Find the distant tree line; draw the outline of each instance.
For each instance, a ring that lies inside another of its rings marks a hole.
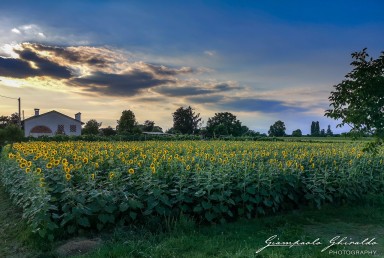
[[[265,137],[267,135],[250,129],[237,119],[236,115],[229,112],[220,112],[209,118],[204,128],[201,116],[190,106],[187,107],[180,107],[172,113],[173,125],[170,129],[166,130],[164,134],[197,136],[201,138],[214,138],[227,139],[235,137]],[[86,122],[82,130],[82,135],[108,137],[118,136],[118,139],[138,139],[141,137],[130,137],[133,135],[141,135],[143,132],[148,133],[163,133],[163,129],[155,124],[153,120],[146,120],[141,124],[136,120],[136,116],[132,110],[124,110],[117,122],[116,128],[109,127],[101,128],[102,124],[95,119],[91,119]],[[7,142],[16,141],[24,136],[18,125],[19,118],[17,112],[9,116],[0,116],[0,146]],[[287,136],[285,123],[279,120],[269,127],[268,136],[273,137],[278,137]],[[312,121],[311,128],[311,134],[308,136],[332,136],[333,134],[329,124],[326,131],[321,129],[318,121]],[[291,136],[300,137],[303,135],[301,129],[297,129],[292,132]]]

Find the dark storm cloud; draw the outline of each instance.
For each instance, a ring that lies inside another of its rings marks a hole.
[[[38,71],[30,66],[29,63],[23,60],[11,58],[6,58],[0,57],[0,76],[18,78],[24,78],[29,77],[38,76]]]
[[[307,111],[306,109],[289,105],[283,101],[275,100],[256,99],[248,98],[238,98],[234,99],[230,99],[229,101],[218,103],[219,107],[241,112],[241,111],[248,112],[276,113],[293,112],[303,112]]]
[[[137,94],[141,90],[146,89],[157,86],[167,84],[172,84],[176,81],[172,79],[161,79],[157,78],[151,73],[145,71],[137,70],[137,69],[128,73],[120,74],[115,74],[100,72],[96,72],[90,76],[79,78],[75,78],[70,81],[75,84],[85,86],[85,90],[108,95],[119,96],[131,96]]]
[[[58,64],[50,61],[39,56],[33,51],[24,49],[25,50],[15,50],[15,52],[19,54],[19,59],[11,58],[6,58],[0,57],[0,76],[9,77],[20,78],[24,78],[38,76],[47,76],[55,78],[70,78],[71,74],[69,70],[65,67]],[[28,61],[33,61],[37,68],[32,67]]]
[[[27,61],[31,61],[34,62],[37,67],[37,74],[41,76],[47,76],[57,78],[70,78],[71,74],[69,70],[65,67],[41,57],[37,55],[37,53],[27,49],[23,49],[25,50],[15,50],[15,52],[19,54],[20,59]]]
[[[172,87],[168,86],[158,87],[153,90],[156,91],[156,92],[167,96],[180,97],[185,97],[197,95],[202,95],[218,93],[237,89],[240,89],[240,87],[235,87],[230,85],[226,83],[222,83],[212,86],[182,86]]]
[[[89,65],[101,67],[105,67],[105,65],[109,62],[102,57],[96,54],[97,53],[82,52],[74,51],[67,48],[60,47],[54,46],[50,46],[39,44],[31,44],[31,47],[37,51],[46,51],[52,53],[57,56],[59,56],[69,61],[77,63],[85,63]]]

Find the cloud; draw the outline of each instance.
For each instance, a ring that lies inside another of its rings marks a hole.
[[[223,100],[224,98],[224,96],[216,95],[209,95],[207,96],[195,96],[187,98],[188,101],[198,104],[210,104],[217,103]]]
[[[11,29],[11,32],[17,34],[17,35],[21,35],[25,37],[34,38],[44,38],[46,37],[43,32],[41,28],[38,25],[34,24],[25,24]]]
[[[29,50],[23,49],[25,50],[14,50],[19,56],[19,58],[6,58],[0,57],[0,76],[9,77],[20,78],[24,78],[38,76],[47,76],[55,78],[70,78],[71,74],[69,70],[65,67],[50,61],[39,56],[34,52]]]
[[[142,90],[160,85],[167,84],[174,84],[176,80],[168,79],[163,79],[157,78],[154,74],[143,71],[137,70],[133,70],[123,74],[115,74],[99,72],[94,73],[88,76],[79,78],[75,78],[70,81],[76,85],[83,86],[86,91],[91,91],[108,95],[115,96],[130,96],[135,95]]]
[[[211,57],[216,55],[216,51],[212,50],[207,50],[203,52],[205,53],[203,54],[210,56],[211,56]]]
[[[10,31],[17,34],[21,34],[21,31],[19,30],[20,29],[14,28]]]
[[[232,85],[229,83],[220,83],[214,84],[210,83],[206,83],[199,81],[194,81],[195,86],[185,86],[181,85],[171,86],[167,86],[157,87],[153,89],[156,92],[167,96],[174,97],[185,97],[197,95],[205,95],[219,93],[240,89],[243,89],[238,86]]]
[[[43,51],[47,52],[51,55],[62,58],[70,62],[75,63],[87,64],[93,66],[105,67],[107,63],[113,62],[103,54],[106,49],[98,48],[98,49],[90,47],[63,47],[51,46],[39,44],[32,44],[28,43],[23,45],[25,47],[33,49],[38,52]]]
[[[228,100],[219,103],[216,105],[220,108],[224,108],[229,110],[238,111],[251,112],[274,113],[297,112],[304,112],[308,111],[304,108],[285,103],[287,102],[276,100],[250,98],[232,98]]]
[[[194,71],[192,68],[188,67],[182,67],[179,69],[170,68],[163,65],[158,66],[150,64],[145,64],[146,67],[153,72],[158,75],[172,76],[176,76],[176,75],[193,73]]]
[[[35,76],[39,75],[37,70],[32,68],[29,63],[23,60],[11,58],[6,58],[0,57],[0,76],[18,78],[23,78]]]

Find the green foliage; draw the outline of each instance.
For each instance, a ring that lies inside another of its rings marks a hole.
[[[243,130],[246,130],[246,128],[242,128],[241,122],[239,120],[238,121],[236,116],[231,113],[227,112],[223,112],[219,113],[215,113],[214,117],[209,118],[206,126],[207,136],[216,138],[216,137],[229,135],[234,136],[239,136],[243,134]]]
[[[155,123],[154,121],[146,120],[143,125],[143,131],[148,132],[152,132],[154,128]]]
[[[24,134],[21,128],[16,124],[10,124],[6,126],[2,133],[1,132],[0,135],[0,143],[1,141],[1,134],[3,134],[4,139],[5,141],[10,143],[19,142],[23,140],[24,136]]]
[[[344,126],[346,124],[352,127],[351,131],[366,133],[370,134],[380,139],[377,143],[381,143],[384,138],[384,52],[381,53],[380,57],[376,59],[370,58],[365,47],[362,51],[352,53],[352,58],[355,60],[350,64],[354,67],[352,71],[347,74],[342,82],[334,86],[335,90],[331,92],[331,96],[329,97],[331,109],[325,111],[325,116],[341,121],[338,127]]]
[[[92,119],[87,122],[82,130],[82,134],[97,135],[99,134],[99,129],[102,124],[103,123],[99,123],[94,119]]]
[[[9,122],[10,121],[10,117],[6,116],[2,116],[4,115],[0,116],[0,129],[4,129]]]
[[[284,122],[283,122],[280,120],[279,120],[274,123],[274,124],[270,126],[270,130],[268,132],[269,136],[271,136],[280,137],[285,135],[285,132],[286,128]]]
[[[105,137],[116,135],[116,131],[110,126],[109,126],[106,128],[99,129],[101,130],[101,135],[103,136],[107,136]]]
[[[137,127],[136,129],[137,122],[134,113],[130,110],[127,110],[123,111],[119,121],[118,119],[117,124],[118,124],[117,129],[118,133],[123,134],[131,134],[137,132]]]
[[[320,136],[320,128],[319,121],[312,121],[311,126],[311,136],[318,137],[316,136]]]
[[[300,129],[296,129],[298,130],[294,130],[292,133],[292,136],[295,137],[301,137],[302,135],[302,131]]]
[[[187,108],[179,107],[173,114],[173,130],[182,134],[194,134],[198,131],[201,122],[200,113],[195,113],[193,108],[189,106]]]
[[[313,158],[309,152],[318,145],[298,145],[294,143],[274,143],[272,148],[268,151],[257,149],[257,145],[211,142],[205,144],[206,155],[199,156],[202,143],[189,142],[169,145],[177,151],[178,156],[169,154],[170,149],[160,155],[156,173],[150,170],[149,166],[135,167],[135,174],[128,173],[126,164],[118,162],[117,157],[126,153],[121,148],[115,153],[103,146],[110,156],[100,167],[89,172],[86,168],[71,172],[71,180],[66,180],[60,164],[44,174],[25,172],[14,158],[7,159],[8,155],[17,155],[8,147],[3,150],[0,166],[0,179],[16,204],[23,208],[25,217],[34,232],[44,238],[52,239],[57,234],[77,235],[85,230],[101,230],[117,225],[148,223],[160,225],[162,221],[169,221],[183,214],[201,223],[221,223],[234,220],[240,217],[253,218],[261,215],[274,213],[280,210],[288,210],[303,205],[307,205],[320,208],[326,203],[342,203],[346,201],[354,201],[369,193],[381,193],[384,189],[384,177],[382,171],[382,157],[370,158],[357,156],[353,148],[347,148],[343,155],[335,155],[334,151],[338,144],[322,144],[324,155]],[[132,151],[143,163],[152,163],[151,159],[144,160],[142,153],[150,155],[156,143],[137,143],[137,149]],[[169,158],[184,160],[192,155],[203,169],[190,171],[178,162],[168,162]],[[301,159],[300,164],[294,163],[298,152]],[[94,173],[94,179],[90,178],[89,173]],[[222,162],[229,157],[227,165]],[[89,149],[84,149],[83,153],[89,153]],[[113,171],[115,177],[108,176]],[[37,163],[41,168],[43,163]],[[286,151],[288,145],[290,152]]]

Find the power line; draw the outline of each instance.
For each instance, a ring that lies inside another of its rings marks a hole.
[[[15,98],[6,96],[0,95],[0,97],[9,98],[10,99],[14,99],[18,100],[18,98]]]

